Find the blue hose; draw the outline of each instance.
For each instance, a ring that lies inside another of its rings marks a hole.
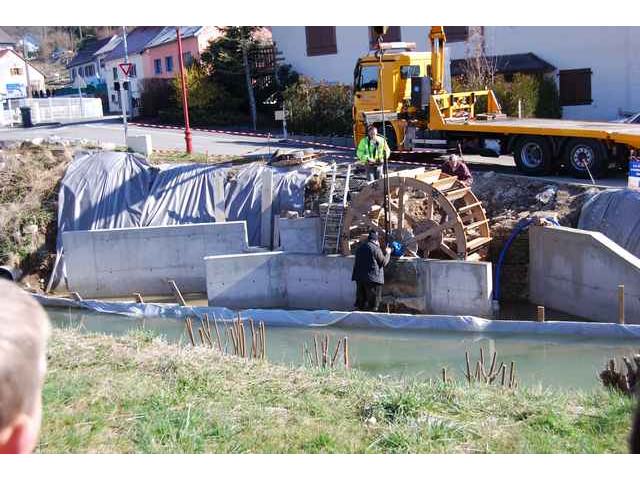
[[[495,285],[493,292],[493,301],[499,301],[500,295],[500,278],[501,268],[508,250],[515,239],[521,232],[525,230],[534,222],[535,218],[530,217],[525,219],[520,220],[512,232],[502,249],[496,266]],[[555,225],[559,227],[559,223],[554,218],[548,217],[544,219]]]

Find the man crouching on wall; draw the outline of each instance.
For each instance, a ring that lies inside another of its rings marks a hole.
[[[46,369],[46,344],[49,333],[49,322],[47,314],[37,302],[14,284],[0,279],[0,453],[31,453],[37,445],[42,415],[42,390]]]

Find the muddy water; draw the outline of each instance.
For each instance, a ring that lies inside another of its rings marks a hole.
[[[331,335],[332,345],[342,336],[349,336],[352,365],[371,374],[423,379],[439,376],[443,366],[455,377],[462,378],[465,351],[470,351],[473,358],[477,358],[480,346],[490,356],[494,350],[498,352],[498,361],[515,362],[521,384],[551,386],[566,388],[594,388],[598,386],[597,373],[611,356],[627,356],[640,351],[640,342],[570,337],[471,334],[467,333],[390,331],[386,330],[329,328],[324,329],[269,327],[267,331],[267,357],[273,362],[298,365],[302,363],[302,346],[304,342],[312,344],[314,333]],[[187,342],[183,323],[176,319],[160,318],[147,318],[143,319],[71,309],[47,309],[54,325],[63,328],[77,328],[83,331],[121,335],[133,329],[143,328],[160,334],[170,341]]]

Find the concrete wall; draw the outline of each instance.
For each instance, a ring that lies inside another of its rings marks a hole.
[[[354,256],[295,254],[284,252],[266,252],[256,254],[212,256],[205,258],[207,277],[207,294],[210,305],[233,308],[271,308],[353,310],[355,298],[355,284],[351,279]],[[491,267],[490,263],[428,260],[399,260],[386,268],[387,278],[383,296],[391,294],[399,297],[396,303],[422,313],[447,314],[459,314],[487,316],[491,313],[491,294],[492,288]]]
[[[278,231],[280,242],[280,247],[285,251],[291,253],[304,253],[317,254],[321,252],[322,234],[322,223],[320,217],[303,217],[291,219],[277,217],[276,221],[278,222]]]
[[[225,222],[170,226],[63,232],[64,257],[70,291],[77,291],[84,297],[104,297],[129,296],[134,292],[145,294],[170,294],[171,290],[167,283],[167,279],[175,280],[182,292],[206,292],[206,276],[203,258],[208,255],[244,252],[248,245],[245,222]]]
[[[531,227],[529,234],[530,238],[530,300],[534,303],[600,322],[618,322],[618,299],[617,288],[619,284],[625,285],[625,314],[627,323],[640,323],[640,260],[599,232],[594,232],[561,227]]]

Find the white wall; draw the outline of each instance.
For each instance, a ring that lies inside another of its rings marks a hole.
[[[105,65],[106,72],[104,77],[107,84],[107,88],[109,100],[109,110],[112,112],[121,112],[121,107],[119,103],[113,101],[112,95],[115,94],[118,101],[120,97],[120,93],[113,90],[113,85],[114,81],[119,81],[122,89],[122,84],[125,79],[122,71],[118,65],[125,62],[123,58],[119,59],[107,61]],[[135,64],[137,76],[129,79],[130,85],[130,89],[127,93],[128,97],[140,98],[142,90],[142,82],[144,73],[142,56],[138,54],[129,55],[129,62]],[[114,66],[117,70],[118,74],[118,79],[114,79],[113,72]],[[130,100],[127,107],[127,111],[131,116],[130,107]]]
[[[488,55],[511,54],[532,52],[559,69],[592,68],[592,97],[594,101],[592,105],[564,107],[564,117],[570,119],[609,120],[617,117],[619,109],[626,111],[640,111],[640,27],[519,27],[500,26],[496,27],[485,27],[486,51]],[[284,57],[286,63],[291,63],[296,70],[315,79],[351,84],[356,59],[368,51],[368,26],[336,26],[337,54],[306,57],[306,39],[304,26],[287,27],[272,27],[273,37]],[[428,39],[429,26],[402,26],[401,31],[401,41],[416,42],[418,50],[429,50]],[[465,42],[447,42],[449,59],[465,58]]]
[[[619,109],[631,111],[640,110],[640,27],[510,27],[487,27],[485,33],[487,52],[491,54],[503,54],[532,52],[553,65],[558,69],[591,68],[593,74],[591,79],[593,104],[581,106],[568,106],[563,108],[563,117],[571,119],[606,120],[617,118]]]
[[[7,94],[7,84],[18,84],[22,85],[22,92],[26,95],[26,91],[27,79],[24,60],[12,51],[0,57],[0,94]],[[45,79],[42,73],[29,65],[29,78],[32,87],[43,91],[45,87]],[[20,68],[22,73],[19,75],[14,75],[10,74],[11,68]],[[17,98],[18,94],[13,96]],[[21,93],[20,97],[24,96]]]

